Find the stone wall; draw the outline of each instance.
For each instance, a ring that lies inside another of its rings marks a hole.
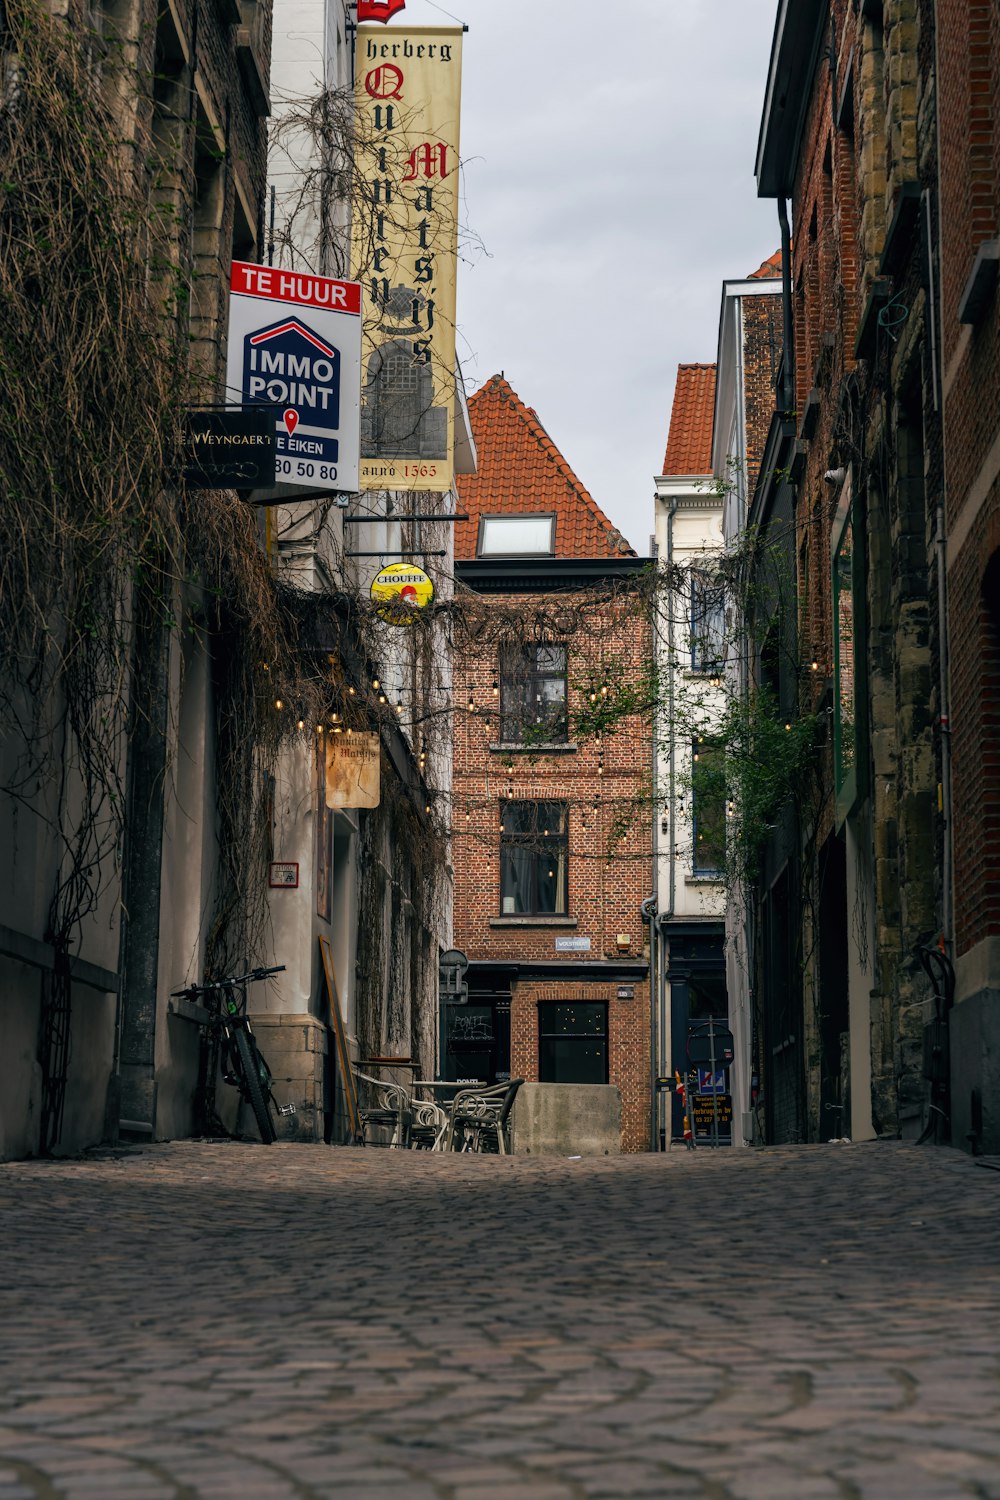
[[[795,533],[801,706],[832,728],[820,738],[810,805],[802,808],[803,994],[810,1138],[827,1134],[821,1101],[831,1093],[829,1074],[839,1069],[848,1090],[849,1053],[841,1061],[829,1021],[843,1001],[844,974],[822,949],[838,943],[836,928],[824,920],[824,872],[834,871],[845,912],[840,939],[853,955],[848,972],[872,975],[873,990],[850,995],[852,1048],[870,1030],[873,1122],[877,1132],[917,1134],[924,1123],[927,1097],[920,1051],[929,995],[914,950],[941,933],[945,841],[937,791],[942,778],[935,522],[943,475],[930,309],[933,271],[925,250],[923,193],[936,182],[933,6],[929,0],[887,0],[881,9],[832,0],[824,20],[830,46],[820,51],[795,150],[792,271],[796,374],[796,439],[790,468],[796,485]],[[832,725],[837,693],[831,548],[850,494],[856,533],[854,567],[864,572],[864,614],[851,650],[852,670],[867,668],[867,688],[855,704],[861,727],[853,801],[837,786]],[[831,859],[831,840],[844,839],[852,818],[845,897],[842,861]],[[858,1026],[855,1007],[870,1005],[870,1027]]]

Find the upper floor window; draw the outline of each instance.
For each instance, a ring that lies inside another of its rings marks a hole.
[[[692,670],[705,673],[721,673],[725,662],[725,594],[722,579],[704,570],[692,569],[690,575]]]
[[[501,825],[501,866],[500,877],[501,915],[508,916],[567,915],[567,880],[568,824],[566,803],[544,801],[510,801],[503,806]]]
[[[555,533],[555,516],[552,514],[481,516],[478,549],[478,556],[549,556],[554,553]]]
[[[501,738],[503,742],[563,743],[567,738],[567,655],[565,645],[534,644],[526,646],[504,646],[500,654],[500,688]]]
[[[726,811],[725,760],[723,746],[700,739],[693,742],[692,755],[693,873],[697,875],[719,875],[724,871],[726,855]]]

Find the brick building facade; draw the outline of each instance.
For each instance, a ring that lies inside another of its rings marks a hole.
[[[996,282],[1000,241],[1000,10],[988,0],[938,0],[936,62],[941,163],[939,244],[941,379],[944,443],[954,851],[954,947],[957,974],[956,1007],[951,1020],[953,1138],[988,1151],[1000,1151],[1000,673],[1000,298]]]
[[[783,705],[815,718],[817,757],[809,797],[786,809],[770,840],[761,887],[757,980],[765,996],[793,974],[801,989],[795,1074],[779,1086],[771,1064],[769,1134],[821,1138],[841,1123],[855,1139],[872,1133],[931,1138],[988,1150],[1000,1144],[1000,853],[1000,767],[995,744],[1000,717],[1000,308],[996,294],[1000,213],[1000,17],[995,6],[964,0],[783,0],[779,6],[757,160],[758,191],[778,200],[789,256],[783,360],[767,453],[751,484],[750,520],[767,530],[783,514],[795,584],[795,619],[783,633],[793,661],[783,674]],[[766,942],[775,882],[780,876],[789,894],[781,921],[796,937],[775,963]],[[954,1010],[945,978],[950,958],[955,964]],[[938,1000],[923,970],[936,965]]]
[[[651,644],[648,612],[628,607],[643,565],[601,512],[529,409],[499,375],[472,397],[469,408],[479,458],[478,473],[459,481],[460,500],[470,519],[455,526],[457,607],[476,619],[475,639],[456,639],[454,678],[453,852],[455,876],[454,942],[469,958],[469,1006],[451,1011],[444,1042],[445,1075],[493,1080],[513,1075],[529,1081],[611,1083],[621,1091],[623,1150],[643,1150],[649,1140],[650,1052],[647,937],[640,905],[651,891],[651,737],[640,716],[610,714],[603,733],[593,705],[613,705],[624,687],[649,671]]]

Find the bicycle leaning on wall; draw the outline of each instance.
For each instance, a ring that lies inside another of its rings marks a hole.
[[[221,1043],[221,1064],[225,1081],[239,1089],[242,1097],[252,1108],[263,1144],[271,1144],[277,1139],[271,1112],[271,1105],[279,1116],[295,1114],[294,1105],[278,1106],[272,1095],[272,1075],[257,1045],[247,1013],[247,986],[284,970],[284,964],[268,968],[256,968],[241,976],[227,977],[204,985],[192,985],[172,993],[174,997],[202,1003],[211,1014],[205,1024],[218,1032]]]

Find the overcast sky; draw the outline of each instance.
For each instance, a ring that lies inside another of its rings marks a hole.
[[[502,369],[612,521],[644,555],[653,526],[653,478],[661,470],[677,363],[714,361],[722,280],[749,274],[779,246],[775,203],[757,200],[753,168],[777,0],[438,0],[409,0],[395,24],[467,22],[463,77],[462,147],[467,225],[483,242],[483,253],[467,246],[459,272],[459,355],[470,391]]]

